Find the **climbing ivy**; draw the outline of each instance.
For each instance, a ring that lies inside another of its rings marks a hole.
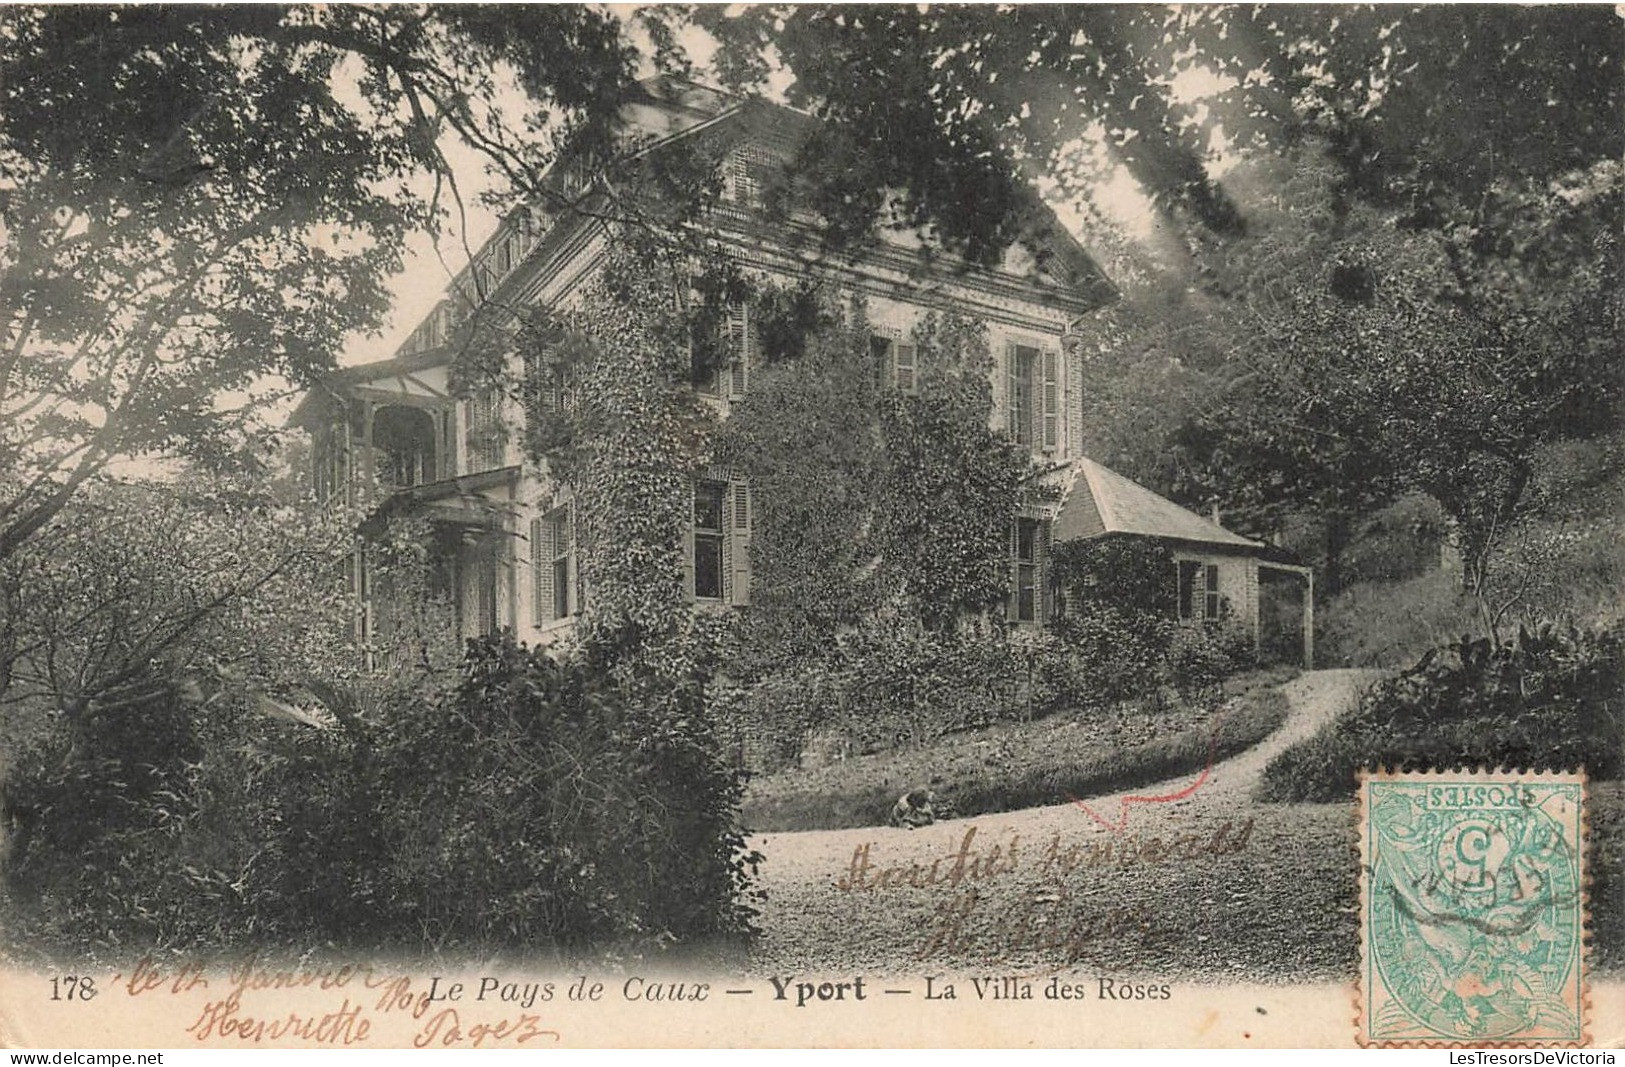
[[[534,317],[520,341],[565,375],[567,403],[526,439],[555,482],[576,490],[578,567],[586,593],[579,637],[584,643],[693,629],[684,591],[682,534],[689,523],[693,478],[719,466],[748,481],[752,490],[751,609],[718,629],[737,629],[739,656],[764,668],[821,651],[833,635],[875,616],[910,619],[936,632],[995,607],[1006,593],[1010,526],[1031,461],[990,426],[992,362],[984,324],[960,316],[931,312],[913,329],[919,389],[906,395],[880,379],[865,304],[812,277],[783,284],[744,272],[721,251],[673,250],[629,233],[610,243],[604,268],[571,310]],[[748,304],[759,352],[748,397],[732,402],[727,420],[693,386],[725,357],[728,310]]]
[[[754,373],[751,392],[719,430],[719,450],[731,467],[747,475],[753,490],[752,608],[745,622],[747,645],[770,663],[819,654],[836,634],[874,616],[909,619],[940,632],[997,604],[1007,590],[1010,522],[1031,461],[990,427],[992,362],[983,324],[959,316],[931,312],[914,328],[919,383],[917,395],[897,391],[880,375],[863,300],[844,308],[833,290],[804,283],[782,288],[758,283],[754,297],[765,360]]]
[[[934,631],[948,628],[964,615],[990,609],[1004,597],[1009,587],[1010,529],[1032,463],[1028,454],[990,427],[992,361],[984,324],[957,315],[928,314],[912,332],[918,355],[920,383],[917,396],[888,391],[881,399],[880,442],[884,452],[880,529],[892,583],[910,601],[921,622]]]

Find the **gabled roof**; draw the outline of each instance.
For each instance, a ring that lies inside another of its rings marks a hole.
[[[1182,507],[1123,476],[1087,458],[1080,458],[1061,472],[1062,500],[1051,531],[1055,540],[1060,541],[1117,534],[1128,534],[1241,549],[1262,550],[1263,545],[1225,529],[1216,523]]]
[[[758,96],[739,96],[664,73],[638,82],[620,109],[618,139],[627,152],[625,159],[642,158],[666,145],[700,135],[715,135],[726,145],[766,133],[786,143],[794,143],[820,120],[805,112]],[[1030,225],[1015,240],[1040,262],[1049,257],[1061,269],[1052,273],[1060,291],[1097,307],[1116,299],[1119,294],[1093,257],[1029,183],[1022,182],[1018,191],[1030,216]],[[465,284],[475,268],[505,236],[506,223],[489,238],[457,276],[453,288]],[[567,155],[553,162],[548,175],[568,173],[570,160]],[[589,224],[590,212],[575,219],[578,224]]]

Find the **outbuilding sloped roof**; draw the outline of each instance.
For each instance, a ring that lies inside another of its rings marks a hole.
[[[1266,547],[1261,543],[1244,537],[1178,505],[1131,480],[1087,458],[1079,458],[1063,473],[1061,503],[1051,531],[1056,542],[1112,534],[1129,534],[1258,551]]]

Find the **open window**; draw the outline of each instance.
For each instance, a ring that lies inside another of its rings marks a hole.
[[[1005,404],[1006,430],[1018,445],[1054,453],[1059,447],[1059,429],[1060,357],[1057,351],[1013,342],[1006,348],[1006,391]]]
[[[744,398],[748,390],[751,367],[756,360],[757,330],[747,305],[731,303],[726,309],[720,338],[708,346],[702,338],[690,338],[690,372],[692,386],[702,395],[736,400]]]
[[[1048,521],[1033,517],[1018,517],[1011,529],[1010,593],[1007,616],[1009,621],[1019,624],[1035,624],[1044,622],[1053,612],[1053,596],[1046,581],[1047,559],[1049,552],[1050,528]]]
[[[883,390],[893,389],[905,395],[918,395],[919,389],[918,374],[918,350],[915,344],[893,337],[877,335],[871,337],[870,347],[877,387]]]

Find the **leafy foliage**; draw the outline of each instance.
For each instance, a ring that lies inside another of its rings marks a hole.
[[[178,685],[241,685],[252,681],[274,689],[295,679],[295,672],[341,675],[352,653],[341,563],[350,547],[349,515],[308,505],[278,503],[251,480],[191,476],[169,484],[99,483],[56,517],[45,537],[0,562],[0,700],[9,706],[53,708],[71,717],[146,702]]]
[[[521,179],[550,161],[558,118],[584,146],[605,139],[634,64],[615,17],[576,6],[493,16],[483,9],[377,9],[272,5],[256,7],[89,9],[14,6],[6,11],[0,41],[0,166],[8,176],[1,207],[0,289],[6,311],[0,349],[0,470],[0,559],[41,530],[78,488],[118,456],[176,452],[217,465],[244,464],[245,433],[259,434],[264,401],[290,382],[305,385],[329,368],[346,337],[378,326],[387,308],[383,281],[399,267],[407,233],[438,228],[449,205],[440,190],[451,174],[438,139],[448,129]],[[533,109],[524,119],[503,113],[499,70],[511,71]]]
[[[878,613],[892,613],[940,632],[997,604],[1007,589],[1009,523],[1031,461],[1000,434],[989,429],[991,359],[981,323],[930,314],[915,328],[919,389],[915,396],[881,385],[866,319],[859,308],[852,326],[844,326],[826,298],[822,311],[802,316],[819,329],[805,336],[799,357],[763,368],[719,434],[719,455],[750,479],[758,506],[751,548],[754,596],[748,634],[775,657],[817,652],[840,630]],[[763,286],[763,300],[772,307],[787,297]]]
[[[1378,684],[1363,697],[1357,713],[1339,720],[1311,739],[1279,755],[1266,769],[1262,795],[1271,800],[1331,801],[1347,797],[1354,787],[1356,769],[1363,766],[1413,770],[1436,767],[1477,766],[1553,769],[1583,768],[1594,780],[1620,777],[1625,741],[1625,636],[1617,630],[1586,631],[1545,625],[1498,645],[1486,639],[1466,638],[1428,653],[1414,667]]]
[[[154,950],[337,947],[483,955],[498,950],[659,952],[675,944],[728,940],[748,930],[750,857],[732,826],[740,784],[720,761],[697,680],[671,677],[652,656],[608,668],[578,660],[562,665],[500,638],[471,646],[461,673],[444,683],[413,675],[381,692],[321,687],[343,727],[324,729],[265,720],[231,700],[204,710],[168,696],[98,748],[61,759],[62,734],[21,754],[6,787],[8,804],[31,811],[43,828],[7,868],[14,899],[10,927],[40,947]]]
[[[697,20],[724,43],[716,64],[726,81],[750,85],[767,80],[769,53],[793,74],[787,95],[831,127],[802,163],[836,172],[824,206],[843,232],[861,234],[878,221],[913,228],[932,225],[950,245],[982,261],[1003,248],[1025,221],[1012,158],[1043,165],[1070,199],[1089,201],[1096,173],[1076,160],[1078,131],[1096,127],[1122,165],[1170,217],[1194,219],[1200,231],[1234,236],[1251,221],[1217,176],[1216,139],[1239,151],[1287,146],[1314,132],[1332,143],[1342,194],[1405,209],[1416,226],[1467,216],[1509,171],[1542,180],[1621,153],[1620,40],[1607,10],[1274,7],[1034,6],[1007,11],[991,21],[976,9],[767,5],[700,13]],[[1216,84],[1199,105],[1175,90],[1182,74],[1202,75]],[[875,189],[902,188],[900,203],[889,204]]]

